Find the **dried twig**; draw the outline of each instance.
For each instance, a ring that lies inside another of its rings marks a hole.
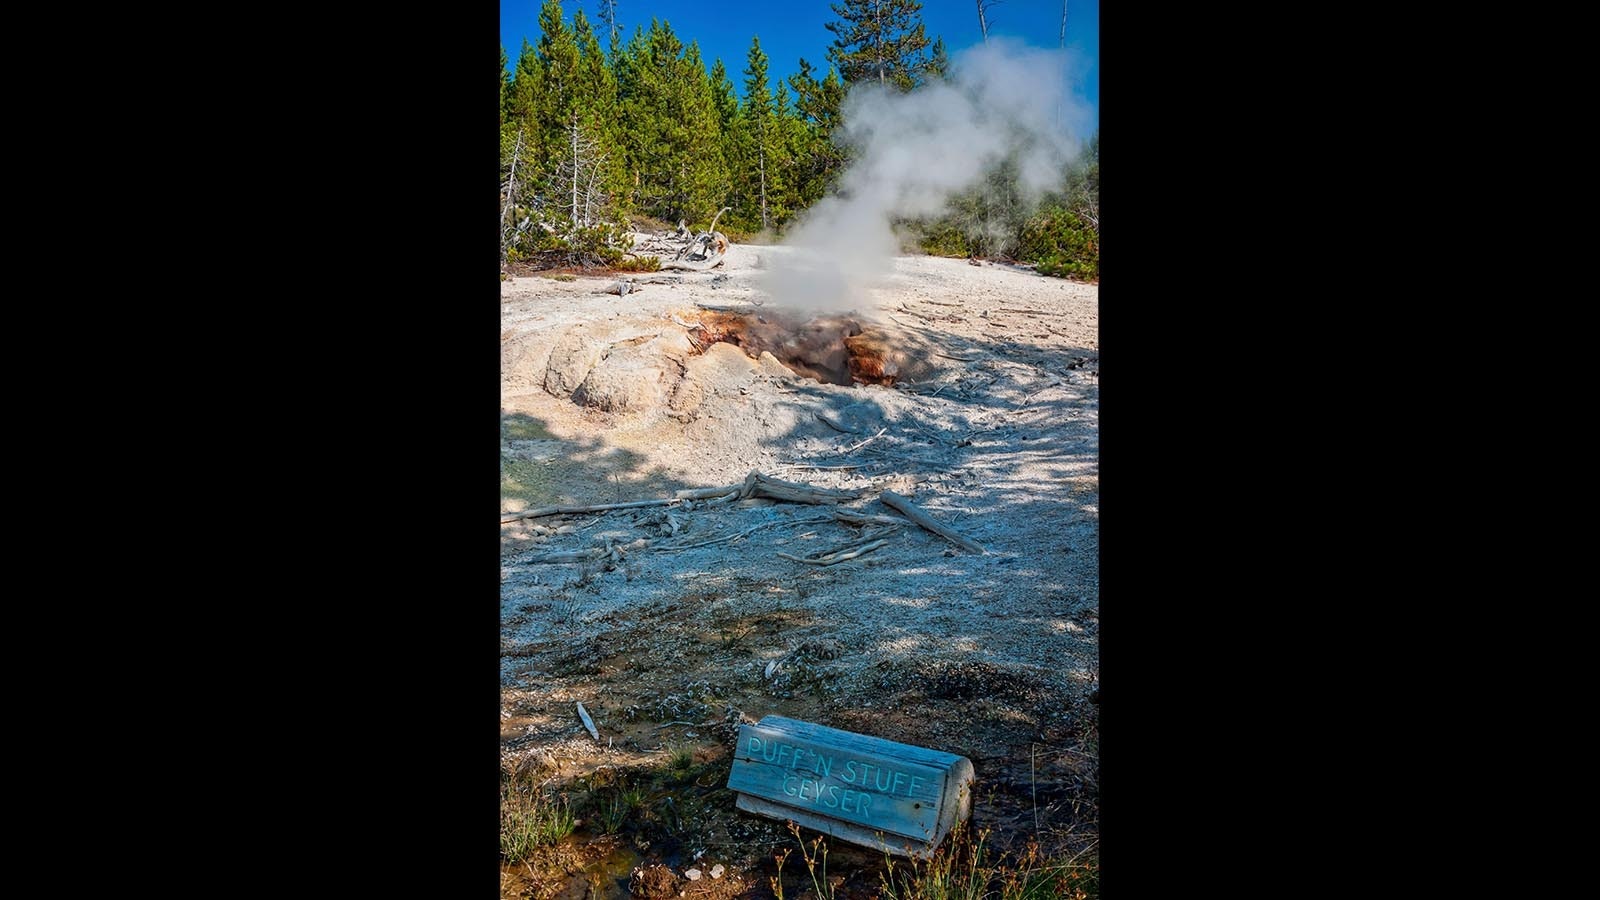
[[[849,453],[861,448],[882,436],[886,433],[887,429],[885,426],[877,433],[870,437],[865,439],[854,445],[839,452]]]
[[[828,566],[847,561],[887,545],[888,541],[883,539],[879,539],[860,547],[846,551],[815,558],[804,558],[781,552],[776,555],[783,558],[810,565]]]
[[[774,467],[778,469],[798,469],[821,470],[853,470],[863,467],[859,464],[839,465],[820,465],[797,463],[787,463]]]

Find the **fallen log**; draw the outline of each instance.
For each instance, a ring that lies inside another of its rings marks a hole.
[[[516,564],[523,565],[550,564],[580,562],[585,562],[596,559],[608,554],[606,550],[599,548],[594,548],[586,550],[554,552],[521,560]]]
[[[542,507],[502,517],[502,524],[523,519],[539,518],[554,515],[596,513],[624,509],[642,508],[655,506],[672,505],[683,502],[682,497],[619,503],[583,505],[569,505]]]
[[[747,477],[740,493],[740,499],[761,496],[792,502],[812,504],[830,504],[859,498],[862,491],[849,491],[819,488],[804,484],[780,480],[753,470]]]
[[[883,502],[907,516],[913,523],[971,552],[985,555],[989,552],[980,545],[950,528],[940,523],[914,504],[908,499],[887,489],[879,495]]]
[[[617,510],[675,505],[686,501],[719,497],[741,490],[742,485],[737,484],[728,486],[679,490],[670,498],[656,499],[606,504],[548,506],[502,516],[502,524],[525,519],[539,518],[554,515],[599,513]]]
[[[660,270],[666,270],[706,271],[719,265],[724,261],[725,254],[720,253],[701,261],[670,260],[660,263]]]

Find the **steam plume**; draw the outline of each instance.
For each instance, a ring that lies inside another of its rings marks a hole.
[[[898,247],[892,219],[939,215],[952,196],[972,186],[1008,157],[1016,162],[1020,185],[1030,202],[1059,183],[1064,166],[1078,148],[1073,133],[1082,134],[1089,119],[1088,107],[1079,97],[1064,95],[1062,51],[1033,48],[995,38],[956,55],[952,80],[901,94],[868,82],[853,87],[842,107],[841,140],[854,151],[854,161],[842,175],[837,190],[814,205],[783,242],[797,249],[793,253],[773,254],[763,285],[775,305],[811,313],[863,308],[866,289],[889,271]],[[1059,101],[1062,121],[1056,124]]]

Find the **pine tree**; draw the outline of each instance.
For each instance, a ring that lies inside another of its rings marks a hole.
[[[834,175],[843,164],[843,154],[831,139],[839,121],[839,113],[844,91],[835,71],[830,68],[825,80],[818,82],[813,75],[813,66],[801,57],[798,72],[790,77],[789,84],[795,94],[794,105],[797,131],[793,190],[799,206],[809,206],[825,194]]]
[[[719,141],[725,164],[731,173],[744,172],[744,146],[746,142],[739,116],[739,102],[724,63],[718,57],[711,70],[709,83],[719,128]],[[731,225],[737,223],[742,227],[749,227],[750,223],[744,219],[742,211],[746,208],[742,178],[734,177],[730,184],[731,190],[724,202],[735,210],[734,214],[724,220]]]
[[[532,145],[538,158],[550,161],[543,174],[548,176],[555,160],[559,159],[559,148],[573,112],[578,106],[579,52],[573,33],[564,23],[560,0],[544,0],[539,17],[541,34],[536,50],[540,67],[530,124]]]
[[[689,137],[687,158],[682,163],[686,217],[706,228],[731,191],[732,181],[723,156],[717,110],[709,77],[697,42],[691,42],[685,53],[680,66],[680,78],[684,88],[680,112]]]
[[[729,190],[718,117],[712,88],[696,43],[685,48],[667,23],[652,19],[649,31],[635,36],[623,53],[627,60],[619,71],[626,135],[625,144],[636,209],[673,222],[681,219],[707,225]]]
[[[509,74],[506,69],[508,60],[503,43],[500,47],[500,76],[499,111],[500,125],[504,126],[506,122],[506,106],[507,90],[509,82]]]
[[[840,21],[826,23],[825,27],[836,36],[828,51],[828,58],[838,67],[847,86],[870,80],[908,92],[921,81],[927,62],[924,56],[928,43],[921,18],[921,3],[916,0],[844,0],[829,5]]]
[[[769,192],[771,199],[770,203],[774,223],[779,226],[787,222],[800,207],[798,192],[799,180],[799,164],[805,149],[805,130],[794,110],[785,84],[780,80],[777,84],[774,96],[774,124],[775,138],[773,155],[777,177]]]
[[[935,40],[930,56],[925,68],[926,77],[942,80],[948,78],[950,63],[946,46],[942,36]]]
[[[745,101],[741,111],[742,122],[749,144],[745,175],[748,189],[744,192],[747,203],[753,204],[747,217],[759,221],[763,230],[771,227],[771,195],[775,192],[777,172],[774,158],[774,150],[781,137],[774,122],[773,103],[767,77],[769,60],[755,37],[752,41],[745,70]]]
[[[513,78],[506,93],[506,119],[508,125],[515,126],[531,127],[534,115],[537,86],[541,76],[541,66],[533,47],[524,39]]]
[[[729,133],[734,126],[738,111],[738,100],[724,64],[719,57],[714,63],[710,73],[710,84],[713,101],[717,111],[719,126],[724,134]]]
[[[574,39],[579,52],[579,68],[576,86],[577,108],[584,134],[596,144],[597,153],[604,161],[600,168],[601,183],[606,194],[617,197],[625,187],[621,148],[621,125],[618,114],[618,87],[615,75],[600,48],[598,38],[583,11],[575,10],[573,21]]]

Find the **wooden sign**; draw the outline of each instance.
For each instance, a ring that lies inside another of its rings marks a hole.
[[[740,793],[737,808],[781,820],[791,819],[802,826],[896,855],[925,856],[938,846],[954,825],[970,816],[973,766],[963,757],[769,714],[757,724],[741,726],[727,787]]]

